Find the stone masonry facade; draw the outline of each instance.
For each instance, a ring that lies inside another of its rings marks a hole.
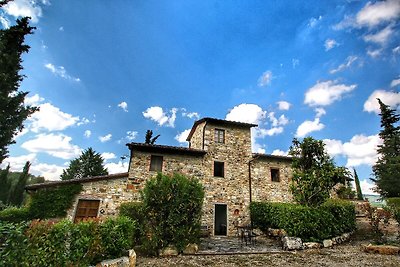
[[[292,197],[289,190],[289,185],[292,178],[291,157],[252,153],[251,140],[251,128],[258,125],[208,118],[204,118],[195,122],[187,139],[190,147],[180,147],[132,143],[126,144],[131,152],[129,165],[127,173],[97,177],[89,177],[79,181],[83,186],[83,190],[76,198],[73,206],[68,212],[68,217],[72,220],[76,219],[79,213],[90,212],[92,217],[104,217],[117,215],[120,204],[124,202],[135,201],[140,201],[140,191],[144,188],[146,181],[160,172],[170,175],[174,173],[180,173],[198,179],[204,187],[205,197],[203,206],[202,225],[207,226],[212,235],[236,235],[236,226],[250,224],[249,207],[251,201],[263,201],[292,202]],[[84,202],[95,202],[97,210],[86,208],[79,206]]]

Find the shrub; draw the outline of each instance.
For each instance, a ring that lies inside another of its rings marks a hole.
[[[202,186],[197,179],[189,179],[182,175],[176,174],[172,177],[167,176],[159,173],[158,175],[147,182],[143,192],[143,199],[144,209],[146,216],[146,237],[144,245],[150,253],[156,253],[158,249],[171,245],[175,245],[178,251],[182,251],[188,243],[195,243],[199,241],[201,212],[204,195],[204,191]]]
[[[296,204],[283,203],[257,202],[251,203],[250,208],[251,219],[254,227],[260,228],[264,232],[269,228],[274,228],[285,229],[289,236],[301,237],[305,241],[318,241],[338,235],[342,233],[351,231],[355,229],[355,216],[354,205],[348,202],[342,201],[334,201],[330,200],[319,207],[309,207]]]
[[[145,230],[144,227],[146,223],[146,217],[144,211],[144,206],[142,202],[125,202],[120,205],[119,211],[119,215],[121,216],[125,216],[135,221],[136,221],[137,225],[136,230],[134,235],[134,239],[136,244],[140,243],[141,241],[140,239],[144,237]]]
[[[397,198],[387,198],[386,201],[389,208],[392,214],[394,219],[398,222],[398,223],[400,227],[400,197],[395,197]]]
[[[24,233],[29,224],[25,222],[21,223],[12,223],[4,222],[0,221],[0,266],[27,266],[27,264],[21,264],[27,261],[28,256],[26,252],[28,244],[28,239]]]
[[[25,207],[18,208],[16,207],[10,207],[0,211],[0,221],[15,222],[20,222],[30,220],[31,218],[29,210],[29,208]]]

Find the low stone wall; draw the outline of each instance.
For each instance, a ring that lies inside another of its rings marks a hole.
[[[129,250],[129,255],[125,257],[121,257],[116,259],[106,260],[101,262],[96,265],[96,267],[135,267],[136,265],[136,254],[134,250],[132,249],[133,250]]]

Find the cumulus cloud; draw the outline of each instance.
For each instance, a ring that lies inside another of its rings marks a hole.
[[[318,107],[320,108],[316,108],[315,110],[317,119],[318,118],[319,118],[324,115],[326,114],[326,113],[325,109]]]
[[[122,109],[126,112],[128,112],[128,104],[124,101],[120,103],[119,102],[118,107],[120,107]]]
[[[109,152],[105,152],[101,154],[101,157],[105,160],[115,159],[116,157],[117,156],[113,153]]]
[[[36,160],[36,154],[34,153],[30,153],[30,154],[12,157],[13,156],[10,156],[5,159],[4,160],[0,166],[0,168],[6,168],[8,164],[9,166],[10,164],[10,171],[16,172],[20,172],[22,171],[25,164],[28,161],[32,163]]]
[[[121,161],[117,162],[119,163],[112,163],[114,162],[108,163],[106,163],[105,166],[107,169],[109,173],[109,174],[113,174],[127,172],[128,170],[128,164],[125,164]]]
[[[71,144],[72,138],[63,134],[57,134],[52,133],[48,134],[42,134],[36,135],[35,139],[28,140],[20,146],[30,152],[37,153],[46,153],[50,155],[58,158],[67,159],[71,159],[76,157],[80,154],[81,150],[78,146]]]
[[[244,103],[237,106],[230,110],[225,119],[227,120],[253,124],[259,124],[266,118],[267,114],[267,112],[257,105],[253,104],[248,104]]]
[[[37,94],[36,94],[32,96],[27,95],[24,100],[24,104],[27,106],[38,105],[45,100],[41,97]]]
[[[28,122],[30,122],[30,128],[33,132],[37,132],[43,129],[50,131],[58,131],[66,129],[66,128],[76,124],[80,121],[79,117],[75,117],[70,114],[62,112],[58,107],[56,107],[49,103],[46,103],[39,105],[40,109],[38,112],[33,113],[31,117],[28,118]]]
[[[254,136],[257,138],[263,138],[266,136],[272,136],[277,135],[283,132],[284,130],[284,128],[280,126],[276,127],[273,127],[269,129],[257,128],[254,129]]]
[[[64,67],[62,66],[56,66],[51,63],[47,63],[47,64],[43,65],[54,74],[57,76],[58,76],[67,80],[78,82],[80,82],[80,78],[74,77],[68,74]]]
[[[186,140],[191,130],[192,129],[187,129],[175,136],[175,140],[176,140],[181,143],[185,143],[187,142]]]
[[[326,126],[322,123],[321,123],[319,118],[318,117],[311,121],[307,120],[300,124],[297,129],[295,136],[298,137],[304,137],[310,133],[315,131],[319,131],[323,129]]]
[[[259,78],[258,81],[258,85],[259,87],[263,87],[269,85],[271,82],[273,78],[272,72],[268,70],[269,71],[265,71]]]
[[[270,112],[268,115],[268,119],[269,119],[273,127],[279,126],[283,126],[287,124],[288,124],[289,120],[283,114],[278,118],[275,117],[275,113],[274,112]]]
[[[144,117],[152,120],[158,123],[159,127],[164,125],[169,127],[173,127],[176,125],[174,125],[176,118],[176,114],[178,110],[177,108],[172,108],[168,115],[161,107],[157,106],[155,106],[147,109],[143,112],[142,113]]]
[[[89,130],[85,130],[84,135],[87,139],[88,138],[91,136],[91,131]]]
[[[362,38],[365,40],[363,41],[376,43],[382,45],[386,44],[393,32],[394,32],[391,25],[390,25],[375,33],[366,35]]]
[[[3,28],[4,29],[8,29],[10,26],[10,21],[8,19],[4,17],[0,14],[0,22]]]
[[[326,145],[326,149],[328,153],[332,156],[341,155],[347,157],[347,167],[353,167],[365,164],[370,166],[374,165],[378,157],[377,148],[382,142],[378,135],[367,136],[360,134],[352,137],[350,141],[344,143],[339,140],[329,139],[325,139],[324,142]]]
[[[369,97],[365,103],[364,104],[364,111],[371,112],[378,114],[380,113],[380,108],[377,99],[378,98],[384,103],[389,106],[393,108],[395,108],[400,105],[400,93],[382,90],[375,90]]]
[[[127,134],[126,137],[127,140],[132,141],[137,138],[138,132],[136,131],[127,131],[126,134]]]
[[[367,55],[368,55],[373,58],[376,58],[380,56],[383,50],[384,49],[381,48],[377,49],[373,49],[375,50],[367,49]]]
[[[326,106],[331,104],[336,101],[341,99],[344,94],[350,92],[355,89],[357,85],[352,85],[338,84],[337,81],[328,80],[324,82],[317,82],[313,87],[309,88],[305,95],[304,103],[310,106]]]
[[[322,16],[317,17],[319,18],[315,18],[313,17],[309,20],[308,25],[309,27],[313,28],[322,20]]]
[[[31,17],[31,21],[34,23],[37,23],[42,15],[42,10],[40,6],[37,1],[25,0],[15,0],[8,3],[4,6],[2,8],[6,13],[7,14],[13,16],[14,18],[23,17]],[[48,3],[42,1],[43,5],[44,4]]]
[[[386,0],[388,1],[368,2],[357,14],[355,20],[356,26],[361,26],[374,27],[384,22],[388,22],[397,19],[400,15],[400,1],[396,0]]]
[[[351,65],[359,58],[355,56],[349,56],[344,63],[340,65],[335,69],[330,70],[330,73],[333,74],[344,70],[351,67]]]
[[[288,151],[284,151],[277,149],[275,150],[273,150],[272,154],[271,152],[272,155],[281,156],[288,156]]]
[[[391,87],[395,87],[399,85],[400,85],[400,77],[398,78],[393,80],[390,85]]]
[[[334,39],[327,39],[324,44],[325,48],[325,51],[328,51],[339,45]]]
[[[379,194],[375,192],[374,189],[377,186],[371,181],[370,181],[363,179],[365,180],[360,180],[360,184],[361,190],[363,194],[372,195],[377,195]]]
[[[30,168],[30,172],[35,175],[43,176],[46,180],[60,180],[60,177],[63,171],[64,167],[53,164],[39,163],[34,163]]]
[[[186,112],[188,111],[184,108],[182,108],[182,116],[187,117],[191,119],[196,119],[197,121],[200,117],[200,115],[196,112]]]
[[[277,102],[278,106],[278,109],[281,110],[289,110],[291,106],[291,104],[289,102],[285,101],[279,101]]]
[[[100,142],[101,142],[103,143],[108,141],[111,140],[112,134],[108,134],[104,136],[99,136],[99,138]]]

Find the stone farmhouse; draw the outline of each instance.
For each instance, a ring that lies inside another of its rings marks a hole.
[[[30,191],[67,184],[78,183],[83,184],[83,190],[77,195],[73,206],[68,212],[68,218],[75,221],[90,217],[99,217],[117,215],[119,204],[129,201],[140,201],[140,190],[144,187],[146,180],[154,176],[159,172],[166,174],[181,173],[189,177],[194,177],[200,180],[204,187],[205,193],[203,208],[202,225],[207,226],[212,235],[233,235],[237,232],[235,226],[250,223],[249,208],[251,201],[265,201],[290,202],[292,198],[288,188],[292,176],[291,157],[252,153],[251,142],[251,128],[258,125],[211,118],[203,118],[195,122],[187,139],[190,147],[181,147],[157,145],[152,145],[141,143],[127,143],[130,150],[130,161],[127,173],[108,175],[31,185],[26,188]]]

